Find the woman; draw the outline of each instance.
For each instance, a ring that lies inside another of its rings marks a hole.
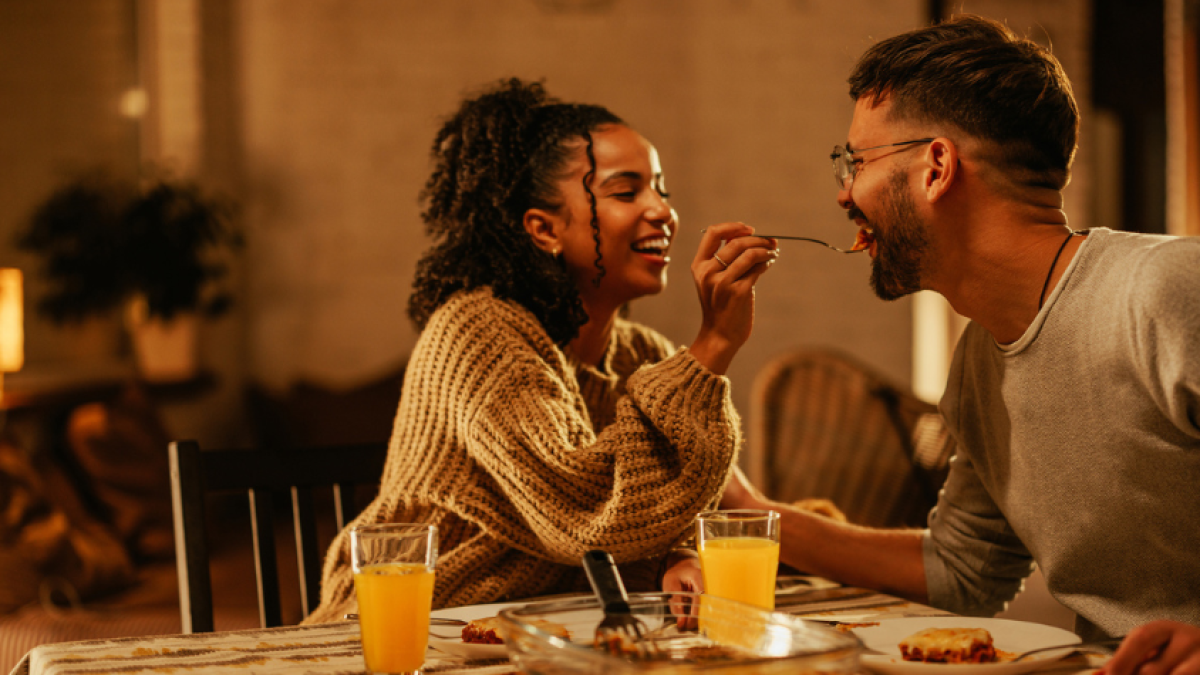
[[[607,549],[617,560],[630,590],[651,590],[665,577],[668,588],[696,588],[700,576],[695,557],[667,554],[688,535],[696,512],[715,504],[732,468],[741,436],[724,371],[751,331],[754,283],[775,258],[774,241],[750,236],[753,229],[737,222],[708,228],[692,267],[704,315],[698,337],[688,349],[677,350],[658,333],[618,316],[629,301],[663,290],[676,223],[654,147],[605,108],[556,102],[538,85],[512,79],[464,103],[438,133],[432,148],[435,167],[422,195],[426,228],[437,242],[420,262],[408,311],[422,332],[408,365],[380,494],[354,522],[430,522],[439,526],[439,555],[434,607],[457,606],[588,588],[579,562],[587,549]],[[337,620],[354,606],[347,529],[334,541],[325,564],[321,605],[308,622]]]

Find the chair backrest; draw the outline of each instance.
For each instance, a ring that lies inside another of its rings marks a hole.
[[[773,358],[755,378],[748,427],[748,477],[769,497],[786,503],[806,498],[824,498],[833,501],[853,523],[876,526],[923,526],[943,483],[954,444],[935,405],[927,403],[851,357],[828,349],[801,349]]]
[[[319,603],[322,560],[325,550],[318,542],[313,488],[327,486],[332,488],[336,527],[339,532],[354,515],[353,486],[379,484],[388,449],[385,442],[313,448],[230,450],[202,450],[196,441],[176,441],[169,444],[170,472],[182,628],[185,633],[213,631],[213,600],[204,495],[215,492],[245,491],[249,498],[261,626],[269,627],[282,625],[279,574],[275,546],[273,503],[275,494],[290,491],[300,586],[301,611],[306,617]]]

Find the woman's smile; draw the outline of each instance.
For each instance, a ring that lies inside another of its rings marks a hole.
[[[633,250],[641,255],[652,263],[665,265],[671,261],[668,252],[670,245],[670,239],[666,236],[649,237],[634,243]]]

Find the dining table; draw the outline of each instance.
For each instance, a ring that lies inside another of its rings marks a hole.
[[[321,624],[189,634],[115,638],[45,644],[32,648],[13,669],[10,675],[77,675],[114,672],[157,674],[209,673],[218,674],[365,674],[358,622],[350,620]],[[911,619],[919,617],[955,617],[948,612],[879,592],[845,586],[809,575],[780,575],[776,587],[776,610],[805,619],[849,626],[873,625],[892,619]],[[500,675],[519,672],[506,658],[472,659],[437,649],[432,640],[422,672],[429,674]],[[1096,655],[1078,654],[1049,663],[1033,672],[1078,673],[1091,672],[1102,663]],[[573,596],[561,595],[527,600],[560,599]],[[455,608],[459,615],[470,614],[470,608]]]

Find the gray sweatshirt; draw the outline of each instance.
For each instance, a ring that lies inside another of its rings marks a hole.
[[[960,446],[925,536],[924,554],[931,604],[964,614],[991,615],[1013,597],[1036,560],[1054,597],[1081,617],[1076,630],[1083,636],[1120,635],[1149,620],[1167,618],[1200,625],[1200,238],[1171,238],[1098,229],[1091,232],[1031,326],[1016,343],[1001,346],[978,324],[970,323],[957,347],[941,409]]]

